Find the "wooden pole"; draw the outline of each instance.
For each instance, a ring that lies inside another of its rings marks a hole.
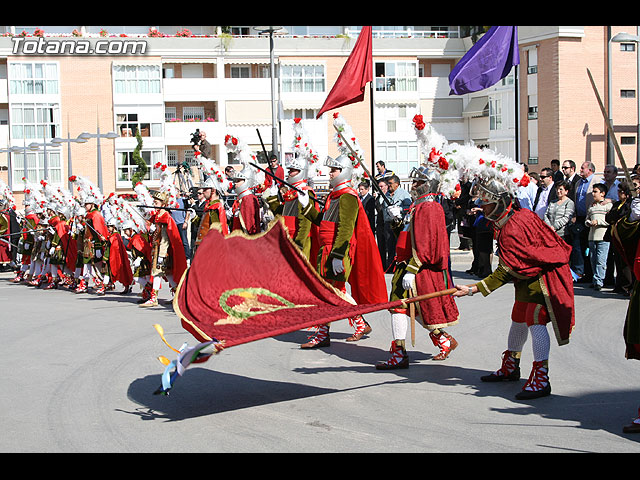
[[[630,186],[633,185],[629,172],[619,145],[614,133],[614,131],[609,118],[596,86],[591,73],[587,67],[588,76],[595,94],[607,128],[617,154],[624,169],[625,176]],[[631,187],[631,196],[634,197],[638,194],[635,189]]]

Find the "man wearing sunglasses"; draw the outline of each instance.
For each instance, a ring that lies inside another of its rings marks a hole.
[[[557,193],[554,184],[555,186],[552,168],[543,168],[539,175],[540,181],[534,202],[533,209],[536,214],[543,220],[548,206],[548,205],[557,198]]]

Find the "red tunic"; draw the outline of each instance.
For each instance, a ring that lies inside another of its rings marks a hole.
[[[415,278],[417,295],[437,292],[451,288],[452,284],[449,274],[449,259],[450,245],[443,208],[439,203],[430,201],[417,204],[413,210],[410,234],[412,255],[417,264],[420,268]],[[453,296],[447,295],[418,302],[419,312],[423,324],[435,327],[443,327],[457,323],[459,316],[459,312]]]
[[[547,310],[554,326],[557,340],[560,345],[567,344],[575,323],[573,278],[568,264],[572,248],[565,242],[533,212],[527,209],[520,209],[515,212],[497,233],[497,240],[500,257],[503,263],[517,275],[529,278],[541,275],[546,292],[543,290],[547,304]]]
[[[173,280],[178,283],[187,267],[186,257],[179,230],[175,222],[169,213],[165,210],[156,211],[151,215],[150,220],[152,223],[161,224],[165,224],[168,237],[170,242],[169,253],[172,259],[172,272]]]
[[[133,282],[133,275],[124,243],[120,234],[115,232],[109,236],[110,247],[109,258],[109,264],[111,272],[111,281],[119,281],[122,285],[127,286],[131,285]]]

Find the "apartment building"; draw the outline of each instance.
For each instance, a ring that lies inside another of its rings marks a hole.
[[[292,153],[294,118],[301,118],[319,158],[337,155],[331,112],[314,119],[338,76],[361,28],[357,26],[288,26],[273,36],[273,44],[253,27],[187,27],[174,26],[66,27],[0,26],[0,177],[12,186],[18,197],[23,185],[22,178],[65,185],[70,174],[86,176],[101,186],[104,192],[131,193],[131,176],[136,167],[133,157],[139,131],[142,141],[142,156],[149,167],[164,158],[172,166],[192,162],[191,135],[197,130],[205,133],[213,148],[213,156],[221,165],[234,164],[223,145],[226,133],[242,138],[264,163],[263,147],[271,152],[273,139],[282,160]],[[474,27],[448,26],[373,27],[374,83],[362,102],[337,109],[351,126],[365,152],[368,169],[379,159],[404,178],[420,160],[411,121],[418,112],[451,141],[476,143],[528,162],[534,171],[554,158],[593,159],[599,166],[605,129],[589,85],[577,80],[579,62],[588,63],[599,81],[607,67],[601,53],[607,27],[520,27],[521,66],[500,83],[484,91],[462,96],[449,96],[448,73],[473,43]],[[630,92],[617,108],[625,109],[625,123],[637,118],[628,105]],[[630,62],[625,71],[636,74],[627,50],[615,62]],[[145,181],[152,189],[158,182],[151,167]],[[321,167],[317,178],[319,185],[328,178]],[[635,154],[635,146],[627,139],[621,142]],[[632,27],[610,27],[635,33]],[[272,56],[276,81],[271,81]]]

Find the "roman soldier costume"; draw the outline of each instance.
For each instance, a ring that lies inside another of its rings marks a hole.
[[[407,216],[404,218],[397,204],[387,208],[396,220],[394,230],[399,231],[395,259],[396,264],[390,294],[390,302],[414,296],[437,292],[451,288],[452,282],[449,270],[449,255],[450,245],[443,207],[437,200],[446,193],[448,197],[451,192],[441,192],[441,176],[446,174],[447,170],[441,172],[433,165],[416,167],[411,173],[412,184],[411,194],[414,200]],[[428,330],[430,339],[440,351],[432,360],[445,360],[457,346],[457,342],[444,328],[459,323],[459,313],[454,299],[450,296],[440,296],[416,302],[416,318],[424,328]],[[391,310],[391,327],[393,338],[390,351],[391,355],[387,361],[377,364],[376,369],[383,370],[409,367],[409,359],[406,349],[406,336],[408,321],[408,308],[400,307]]]
[[[319,249],[317,257],[317,270],[326,281],[344,293],[346,281],[350,284],[352,297],[358,303],[375,303],[387,301],[387,292],[381,262],[368,220],[356,191],[351,186],[354,167],[352,160],[343,154],[335,159],[328,157],[324,164],[339,173],[330,179],[331,191],[322,210],[318,211],[310,201],[308,195],[301,193],[298,197],[303,207],[302,214],[319,227]],[[316,348],[330,345],[329,324],[318,326],[317,333],[301,348]],[[357,341],[370,332],[371,328],[361,315],[348,320],[355,328],[355,332],[347,341]]]
[[[203,191],[205,202],[198,226],[194,249],[194,254],[200,244],[211,228],[219,228],[224,235],[229,234],[229,228],[227,222],[225,206],[222,198],[227,190],[232,186],[231,182],[225,179],[225,174],[214,161],[206,158],[200,157],[200,168],[206,176],[206,180],[202,182],[200,187]]]
[[[314,154],[298,117],[294,121],[294,140],[293,149],[294,157],[286,160],[285,165],[287,172],[286,182],[292,187],[279,187],[275,184],[264,192],[263,196],[273,214],[281,216],[292,240],[302,251],[305,256],[314,263],[319,249],[318,236],[318,226],[313,224],[302,213],[302,207],[298,199],[298,190],[302,190],[310,197],[315,197],[315,192],[309,184],[310,170],[318,157]]]
[[[254,193],[254,189],[261,185],[264,175],[262,172],[258,173],[255,168],[249,164],[256,161],[255,155],[251,152],[246,144],[239,139],[228,134],[225,138],[225,144],[229,152],[233,153],[235,157],[243,166],[242,171],[235,170],[230,178],[233,183],[236,198],[232,206],[232,231],[241,231],[249,235],[254,235],[261,232],[262,228],[262,207],[258,198]]]
[[[487,382],[513,381],[521,378],[519,365],[522,349],[530,332],[532,338],[534,357],[531,373],[521,392],[515,396],[519,399],[531,399],[549,395],[551,391],[548,373],[550,342],[546,324],[552,324],[559,346],[567,344],[575,322],[574,309],[573,280],[568,263],[571,249],[560,237],[533,212],[518,207],[513,201],[517,187],[528,184],[528,177],[521,166],[512,160],[485,149],[448,143],[429,127],[423,131],[428,143],[442,159],[457,168],[461,177],[474,178],[470,194],[479,198],[486,218],[492,226],[500,255],[500,264],[493,273],[474,285],[456,285],[457,291],[454,296],[459,297],[479,292],[486,296],[504,284],[513,282],[515,289],[515,300],[511,316],[512,321],[507,346],[500,369],[480,379]],[[426,126],[421,122],[422,130]]]

